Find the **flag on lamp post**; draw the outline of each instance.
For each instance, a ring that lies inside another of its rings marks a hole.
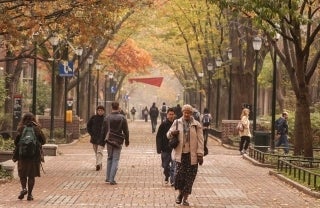
[[[159,87],[161,86],[163,79],[163,77],[153,77],[149,78],[131,78],[127,81],[129,81],[129,83],[131,83],[135,81],[136,82],[140,82],[151,85]]]

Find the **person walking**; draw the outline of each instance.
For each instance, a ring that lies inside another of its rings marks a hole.
[[[152,128],[152,133],[155,133],[157,124],[157,120],[159,115],[159,111],[158,108],[157,108],[155,103],[154,102],[150,108],[149,112]]]
[[[130,109],[131,117],[131,121],[134,121],[135,120],[135,116],[136,110],[133,106],[131,110]]]
[[[204,144],[204,155],[207,155],[208,153],[207,143],[208,139],[208,133],[212,119],[212,117],[207,108],[204,108],[203,114],[201,116],[201,123],[203,128]]]
[[[174,120],[175,115],[174,113],[174,109],[172,108],[168,108],[165,121],[161,123],[158,129],[156,137],[156,143],[157,153],[162,155],[161,156],[161,162],[163,170],[163,173],[165,177],[165,183],[167,184],[169,181],[169,176],[170,178],[170,184],[173,185],[174,183],[174,165],[171,156],[172,150],[173,149],[169,147],[169,141],[166,134],[170,128]]]
[[[280,118],[276,120],[275,124],[277,132],[277,135],[279,135],[279,139],[276,142],[275,146],[278,147],[282,145],[283,143],[284,148],[284,152],[286,156],[289,152],[288,132],[288,121],[287,123],[288,118],[288,114],[287,112],[283,112],[281,117]]]
[[[242,111],[240,118],[241,118],[241,121],[240,121],[243,127],[242,130],[239,130],[240,141],[239,150],[241,155],[244,154],[248,153],[247,152],[248,147],[249,147],[251,135],[250,130],[250,126],[249,115],[250,111],[248,108],[244,108]]]
[[[92,144],[95,155],[96,163],[95,162],[96,167],[96,171],[98,171],[102,169],[103,150],[104,150],[105,144],[104,138],[101,137],[102,123],[103,125],[105,109],[103,106],[99,105],[96,109],[96,115],[93,115],[89,120],[87,124],[87,131],[90,136],[90,143]]]
[[[181,104],[177,104],[174,110],[175,110],[175,115],[177,119],[181,117],[182,117],[182,109],[180,105]]]
[[[189,206],[188,197],[191,194],[194,181],[196,177],[198,169],[198,164],[201,165],[203,164],[204,149],[204,142],[202,128],[201,124],[192,117],[193,109],[191,105],[186,104],[182,108],[183,117],[175,120],[167,133],[168,139],[172,139],[174,136],[178,136],[179,140],[179,144],[174,150],[174,156],[176,163],[176,172],[174,188],[180,191],[175,201],[178,205],[182,203],[185,206]],[[178,122],[178,130],[176,130],[176,122]]]
[[[17,135],[14,140],[15,148],[13,159],[13,161],[17,161],[18,173],[19,178],[22,189],[18,197],[21,201],[27,193],[27,200],[30,201],[34,199],[32,193],[35,183],[35,177],[40,177],[40,166],[43,161],[43,156],[42,147],[46,142],[46,138],[43,133],[39,124],[36,120],[34,115],[31,113],[25,113],[18,125],[17,131]],[[31,135],[36,142],[32,149],[28,147],[30,147],[28,144],[27,152],[23,153],[22,146],[23,146],[22,141],[26,133],[28,127],[30,127]]]
[[[105,181],[111,184],[111,185],[115,185],[117,184],[115,180],[116,173],[118,169],[118,166],[123,142],[125,142],[125,146],[128,147],[129,145],[129,133],[128,124],[126,119],[119,111],[119,103],[117,102],[112,102],[111,104],[112,110],[110,114],[104,119],[102,130],[102,138],[106,138],[108,132],[112,132],[117,135],[123,135],[124,137],[120,143],[118,147],[112,146],[113,145],[107,143],[107,151],[108,155],[107,160],[106,177]]]
[[[149,111],[147,107],[146,105],[142,112],[142,114],[144,118],[145,122],[148,122],[148,119]]]
[[[167,111],[167,107],[165,102],[164,101],[161,107],[160,115],[161,119],[161,123],[166,119]]]

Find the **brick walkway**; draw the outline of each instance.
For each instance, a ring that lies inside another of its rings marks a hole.
[[[54,157],[46,157],[44,165],[45,173],[40,178],[36,178],[36,183],[34,191],[34,201],[18,200],[17,196],[20,190],[19,180],[16,178],[10,183],[0,185],[0,207],[62,207],[110,207],[159,208],[180,207],[175,202],[176,193],[171,186],[164,184],[159,155],[155,151],[155,135],[151,133],[151,125],[142,121],[136,121],[129,124],[131,136],[129,148],[123,147],[118,173],[116,178],[118,185],[113,186],[105,183],[105,163],[102,171],[95,171],[93,151],[87,137],[83,137],[76,143],[70,145],[58,146],[59,155]],[[209,155],[205,157],[204,165],[200,167],[189,201],[192,207],[233,208],[286,207],[295,208],[320,207],[320,200],[311,197],[300,192],[274,177],[268,174],[269,169],[255,166],[240,156],[237,151],[223,148],[215,140],[209,140]]]

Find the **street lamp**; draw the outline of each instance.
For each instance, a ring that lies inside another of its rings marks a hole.
[[[257,108],[257,81],[258,71],[258,55],[259,51],[261,48],[262,42],[261,38],[257,36],[253,40],[253,46],[255,53],[255,64],[254,81],[254,96],[253,119],[253,134],[256,130],[256,126]]]
[[[93,57],[94,56],[90,55],[87,60],[87,61],[89,65],[89,73],[88,88],[88,101],[87,99],[88,103],[87,116],[88,121],[90,117],[90,111],[91,95],[91,65],[93,62]]]
[[[212,63],[208,63],[207,65],[208,75],[209,75],[208,82],[208,95],[207,106],[210,112],[211,106],[211,77],[213,68],[213,64]]]
[[[228,59],[230,62],[229,79],[229,92],[228,109],[228,120],[232,119],[231,118],[231,116],[232,106],[231,108],[232,102],[232,49],[228,49],[227,53]]]
[[[32,97],[32,112],[36,117],[36,108],[37,86],[37,37],[39,36],[39,32],[35,32],[33,35],[34,43],[34,61],[33,76],[33,80]]]
[[[79,47],[76,49],[76,53],[78,57],[78,62],[77,79],[77,84],[76,88],[77,92],[77,104],[76,113],[79,118],[80,118],[79,111],[80,113],[80,58],[83,52],[83,48],[81,47]]]
[[[219,120],[219,112],[220,96],[220,78],[218,73],[217,87],[217,91],[216,104],[216,126],[214,127],[218,128]],[[216,62],[217,70],[218,70],[219,66],[220,68],[222,64],[222,60],[219,58],[218,57],[215,61]]]
[[[55,34],[53,34],[49,39],[50,42],[53,47],[53,53],[52,58],[53,56],[52,65],[52,73],[51,90],[51,110],[50,115],[51,113],[50,130],[50,138],[49,143],[54,143],[54,132],[53,134],[54,128],[54,112],[55,108],[54,104],[55,104],[54,100],[55,92],[55,58],[56,46],[58,45],[59,41],[59,37]]]
[[[102,66],[100,63],[98,63],[96,64],[97,74],[97,85],[96,100],[96,106],[98,106],[99,102],[98,104],[99,100],[99,72]]]
[[[113,79],[114,75],[113,72],[109,72],[108,76],[109,78],[109,89],[110,97],[109,95],[110,100],[114,101],[113,100],[113,90],[112,92]]]
[[[272,90],[272,108],[271,133],[271,142],[270,147],[272,152],[273,151],[275,147],[274,141],[275,139],[275,122],[276,100],[276,84],[277,76],[276,78],[277,65],[277,61],[276,46],[278,39],[279,41],[280,35],[278,32],[275,37],[274,55],[273,66],[273,73]]]
[[[202,111],[202,95],[201,90],[201,86],[199,83],[199,109],[201,113]],[[198,73],[198,75],[200,79],[201,81],[204,74],[202,73],[204,72],[199,72],[201,73]]]

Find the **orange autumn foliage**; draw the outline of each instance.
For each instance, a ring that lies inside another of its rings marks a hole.
[[[146,72],[147,67],[149,67],[153,65],[151,56],[148,52],[138,47],[134,41],[135,40],[129,39],[119,47],[117,47],[113,45],[108,46],[102,53],[100,56],[102,61],[106,60],[109,64],[110,65],[114,66],[114,68],[121,71],[126,74],[135,72],[137,73],[141,73]]]

